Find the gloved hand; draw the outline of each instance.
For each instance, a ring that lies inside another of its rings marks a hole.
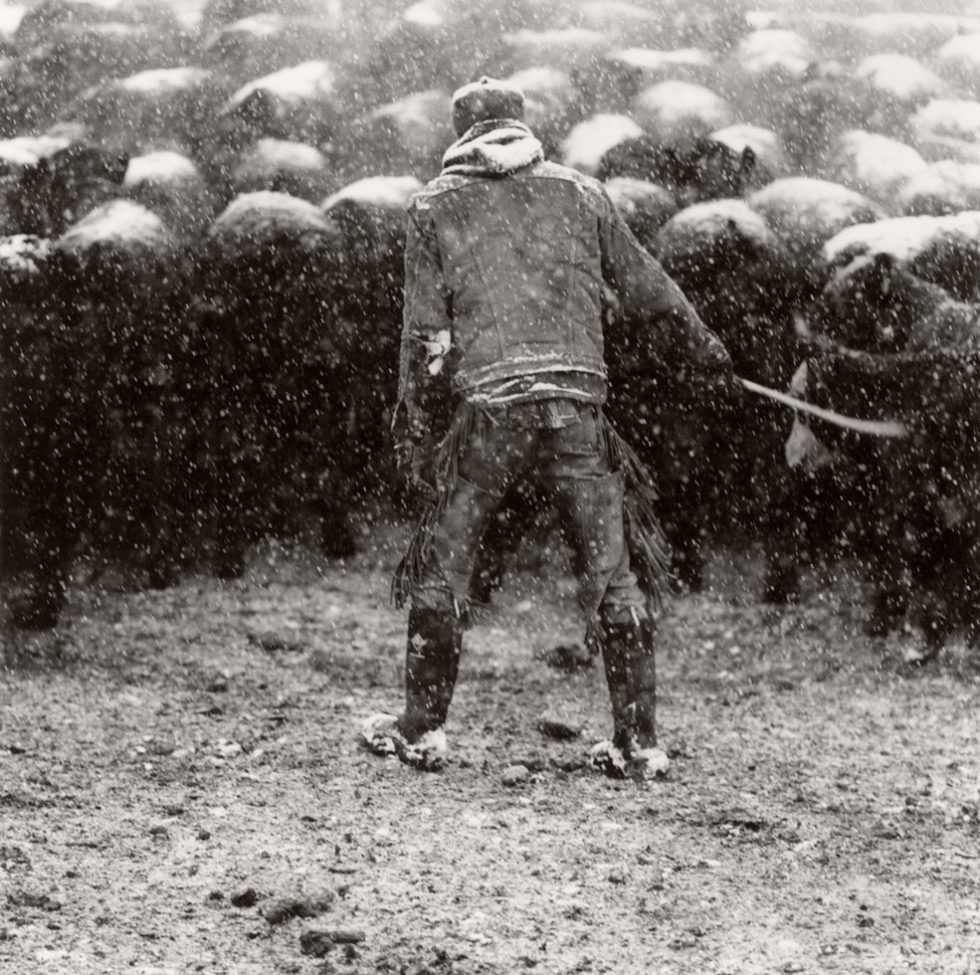
[[[741,388],[734,375],[732,362],[730,356],[720,343],[715,343],[709,348],[710,354],[703,356],[698,364],[699,368],[694,378],[706,391],[726,396],[735,393],[736,389],[741,393]]]
[[[731,358],[723,343],[697,317],[692,310],[689,316],[676,316],[667,320],[675,323],[677,337],[675,344],[678,354],[678,363],[685,379],[701,392],[715,394],[722,393],[730,388],[733,382],[733,368]]]

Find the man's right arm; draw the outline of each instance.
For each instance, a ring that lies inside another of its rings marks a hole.
[[[731,359],[723,344],[703,322],[678,285],[667,274],[659,262],[640,245],[609,198],[603,193],[605,211],[600,219],[600,236],[603,278],[617,298],[623,318],[629,321],[653,326],[650,331],[640,328],[638,334],[658,336],[657,349],[668,362],[673,362],[697,379],[720,385],[730,383],[732,376]]]

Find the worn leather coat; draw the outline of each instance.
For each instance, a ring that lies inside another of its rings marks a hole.
[[[481,389],[521,377],[536,377],[540,388],[548,389],[552,379],[564,382],[563,394],[598,403],[605,400],[604,311],[610,294],[628,322],[657,322],[665,341],[689,363],[691,373],[715,373],[731,369],[727,352],[659,264],[636,241],[599,182],[569,168],[542,160],[504,176],[441,175],[414,198],[409,211],[398,421],[407,422],[407,436],[416,440],[430,429],[433,385],[448,385],[454,395],[476,402]],[[569,375],[582,380],[568,384]]]

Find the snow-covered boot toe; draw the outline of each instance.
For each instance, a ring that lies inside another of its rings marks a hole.
[[[666,776],[669,770],[670,762],[666,752],[656,747],[648,747],[629,751],[627,759],[631,777],[643,780],[650,780]]]
[[[359,736],[362,743],[370,751],[374,754],[382,756],[395,755],[397,751],[396,740],[403,737],[398,727],[398,720],[396,716],[388,713],[376,713],[371,715],[362,722]]]
[[[591,767],[610,778],[619,779],[625,779],[628,775],[626,758],[622,751],[610,740],[602,740],[592,747],[589,759]]]
[[[403,750],[399,748],[397,752],[399,759],[406,764],[424,771],[439,771],[444,767],[448,752],[448,746],[445,732],[441,727],[423,733],[415,742],[406,742]]]
[[[631,778],[638,781],[648,781],[665,776],[669,769],[670,763],[667,754],[657,747],[622,749],[610,740],[603,740],[592,747],[590,754],[590,765],[595,769],[611,779],[624,779]]]
[[[425,771],[437,771],[444,766],[448,750],[445,732],[441,727],[426,731],[411,742],[402,731],[397,716],[385,713],[377,713],[368,717],[361,725],[360,738],[365,747],[374,754],[382,756],[396,755],[404,764]]]

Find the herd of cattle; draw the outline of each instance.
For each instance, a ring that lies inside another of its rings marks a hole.
[[[0,4],[0,353],[3,575],[15,584],[10,621],[26,628],[54,626],[79,552],[135,562],[151,586],[166,586],[190,563],[233,577],[260,536],[319,528],[325,553],[349,555],[395,485],[385,432],[396,384],[405,207],[450,144],[449,94],[480,73],[513,79],[527,93],[529,121],[552,157],[600,178],[642,244],[658,257],[731,351],[738,374],[856,417],[903,420],[905,439],[876,439],[797,419],[783,409],[747,396],[704,397],[659,335],[608,311],[612,419],[656,472],[680,583],[699,586],[706,548],[718,542],[763,545],[768,555],[767,599],[794,599],[801,565],[816,554],[858,554],[877,590],[870,626],[878,632],[915,622],[937,651],[956,628],[980,640],[980,413],[974,372],[980,357],[980,14],[805,9],[784,1],[764,10],[670,0],[502,0],[490,9],[461,0],[423,0],[410,6],[340,0],[31,0]],[[525,531],[533,485],[519,485],[493,529],[475,586],[487,591]]]

